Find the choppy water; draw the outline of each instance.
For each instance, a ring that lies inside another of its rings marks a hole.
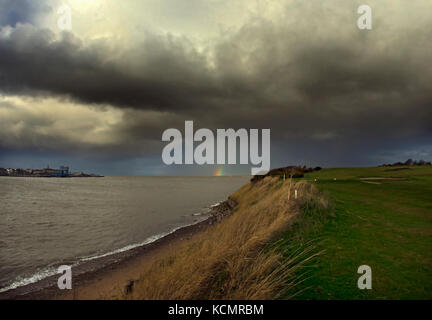
[[[211,205],[224,200],[233,192],[248,181],[249,177],[115,177],[93,178],[24,178],[0,177],[0,292],[31,282],[49,275],[60,264],[73,264],[83,259],[89,259],[124,250],[152,241],[176,228],[194,223],[203,218],[195,214],[205,211]]]

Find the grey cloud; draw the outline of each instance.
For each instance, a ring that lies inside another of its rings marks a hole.
[[[41,14],[46,14],[51,12],[52,8],[43,0],[39,1],[25,0],[0,0],[0,26],[14,26],[18,23],[34,23],[37,16]]]
[[[432,24],[423,22],[417,26],[404,29],[390,28],[378,20],[373,31],[359,31],[351,20],[355,15],[340,15],[339,11],[331,18],[319,23],[311,18],[326,12],[295,2],[299,11],[287,12],[287,18],[302,11],[302,16],[293,22],[282,23],[257,18],[237,31],[223,37],[204,53],[200,52],[186,38],[148,35],[131,50],[122,52],[111,48],[110,43],[88,43],[66,33],[59,40],[49,31],[27,26],[18,26],[8,35],[0,38],[0,91],[7,94],[58,96],[89,105],[107,104],[125,110],[123,121],[112,129],[123,141],[121,151],[129,155],[141,148],[157,155],[162,130],[171,127],[183,128],[184,120],[195,120],[197,127],[220,128],[230,127],[271,128],[278,160],[291,153],[296,160],[327,158],[328,163],[350,162],[369,163],[371,155],[424,145],[432,138],[432,87],[432,69],[429,63],[429,54]],[[106,146],[106,150],[115,154],[118,146]],[[144,111],[155,111],[152,117]],[[332,20],[341,21],[338,27]]]
[[[211,96],[217,91],[200,56],[175,40],[151,38],[147,39],[142,46],[123,55],[115,60],[110,57],[119,53],[110,50],[108,45],[100,43],[87,46],[71,34],[64,33],[58,41],[50,30],[40,30],[30,26],[17,26],[10,36],[3,37],[0,41],[0,85],[3,92],[10,94],[48,94],[62,95],[84,103],[107,104],[123,107],[166,110],[179,108],[194,107],[194,101],[202,95]]]

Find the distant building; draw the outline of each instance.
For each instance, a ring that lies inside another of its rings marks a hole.
[[[43,173],[44,175],[53,177],[60,176],[60,171],[56,169],[53,169],[48,167],[44,169],[43,168]]]
[[[66,177],[69,176],[70,172],[69,174],[69,167],[65,166],[60,166],[60,172],[62,173],[60,173],[62,177]]]
[[[23,176],[26,174],[25,170],[21,169],[22,168],[18,168],[14,170],[16,171],[14,172],[16,175]]]
[[[61,166],[60,169],[55,169],[51,168],[48,166],[47,168],[40,170],[33,170],[33,174],[35,174],[39,176],[54,177],[68,177],[69,175],[69,167],[65,166]]]
[[[28,177],[32,176],[39,177],[69,177],[72,175],[68,166],[62,166],[58,169],[54,169],[47,166],[47,168],[41,169],[26,169],[16,168],[18,169],[12,168],[0,168],[0,176],[21,176]]]
[[[33,170],[32,171],[32,175],[36,176],[40,176],[44,175],[44,169],[35,169]]]

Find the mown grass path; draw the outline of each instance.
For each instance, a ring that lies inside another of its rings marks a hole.
[[[305,178],[318,186],[323,192],[327,193],[334,207],[334,216],[327,219],[318,230],[305,234],[306,240],[311,240],[315,237],[322,239],[317,246],[325,251],[311,266],[310,278],[297,287],[303,291],[295,297],[301,299],[432,299],[432,167],[411,167],[402,170],[394,167],[381,167],[379,168],[351,168],[327,169],[307,174]],[[357,272],[359,265],[369,265],[372,269],[372,290],[358,290],[357,281],[360,276]]]

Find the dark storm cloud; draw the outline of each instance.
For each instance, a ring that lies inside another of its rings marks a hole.
[[[38,29],[28,26],[21,26],[13,30],[11,34],[0,39],[0,84],[2,92],[10,94],[32,94],[63,95],[84,103],[105,104],[121,107],[177,111],[199,108],[209,111],[210,107],[228,110],[232,108],[273,109],[283,112],[294,112],[291,108],[295,106],[318,108],[317,104],[323,104],[327,111],[334,112],[343,103],[350,103],[343,107],[356,112],[356,105],[378,96],[388,98],[397,93],[402,100],[415,95],[421,99],[430,76],[422,65],[415,65],[403,55],[389,56],[383,52],[369,52],[353,41],[349,43],[297,43],[296,48],[291,48],[292,43],[281,41],[279,33],[259,32],[266,28],[262,25],[254,28],[254,36],[263,47],[251,53],[236,48],[249,37],[236,36],[216,47],[215,68],[210,68],[205,57],[196,52],[190,44],[171,39],[150,38],[139,47],[118,57],[103,43],[86,45],[69,33],[56,40],[51,31]],[[265,42],[270,43],[266,49]],[[389,46],[387,50],[396,49]]]
[[[109,105],[124,110],[123,120],[112,128],[123,144],[105,146],[109,153],[140,154],[157,154],[160,150],[160,138],[164,129],[171,127],[183,128],[184,120],[195,120],[197,127],[220,128],[271,128],[276,162],[290,154],[292,162],[306,162],[310,159],[321,159],[329,164],[353,163],[357,164],[374,162],[379,154],[384,158],[394,150],[401,150],[421,148],[432,138],[432,68],[429,62],[431,49],[432,23],[426,23],[405,29],[376,28],[370,31],[359,31],[352,21],[344,27],[331,24],[331,18],[319,23],[307,18],[318,16],[316,11],[309,9],[301,18],[310,23],[284,25],[263,19],[257,19],[221,39],[207,51],[200,52],[185,38],[150,35],[130,49],[123,51],[112,49],[111,43],[85,41],[66,33],[59,38],[49,31],[27,26],[19,26],[0,37],[0,91],[6,94],[61,97],[80,103],[92,105]],[[147,114],[149,110],[159,112],[152,117]],[[343,25],[349,17],[339,19]]]
[[[118,53],[110,50],[108,44],[100,43],[87,46],[74,36],[66,33],[58,40],[50,30],[40,30],[30,26],[18,26],[10,35],[0,40],[0,86],[3,93],[18,94],[63,95],[84,103],[109,104],[121,107],[130,107],[144,109],[172,110],[193,107],[201,96],[212,97],[217,91],[201,56],[177,40],[150,38],[139,47],[115,59],[110,58]]]

